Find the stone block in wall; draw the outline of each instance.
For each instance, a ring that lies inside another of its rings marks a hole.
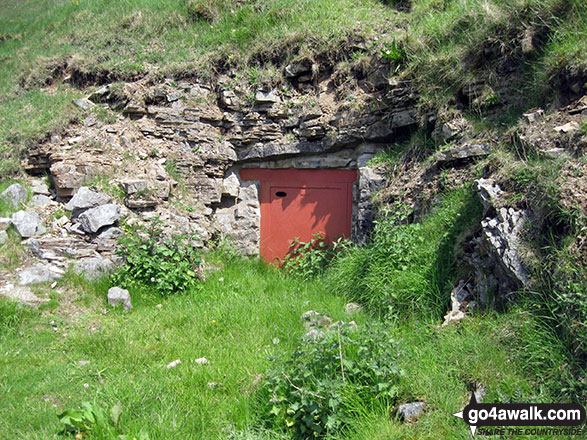
[[[239,180],[236,174],[231,173],[223,180],[222,187],[222,195],[233,197],[237,198],[239,194],[240,184]]]
[[[198,201],[206,205],[209,205],[213,203],[217,203],[221,201],[222,187],[222,179],[214,178],[210,178],[206,176],[199,176],[193,178],[191,182],[192,186],[192,190],[195,194]]]

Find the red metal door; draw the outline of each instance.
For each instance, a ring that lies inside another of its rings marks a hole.
[[[261,184],[260,202],[261,206],[261,235],[260,254],[268,262],[280,260],[286,255],[294,238],[299,237],[301,241],[308,242],[314,233],[321,232],[329,243],[340,237],[349,237],[351,230],[352,200],[352,183],[356,178],[356,170],[283,170],[249,169],[241,171],[241,177],[246,180],[259,180]]]

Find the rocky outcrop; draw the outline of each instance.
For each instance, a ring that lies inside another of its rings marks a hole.
[[[67,209],[72,211],[72,232],[95,233],[97,228],[82,223],[82,211],[106,204],[106,200],[97,200],[85,182],[108,175],[111,186],[119,186],[124,194],[124,205],[143,219],[149,219],[151,214],[169,218],[185,218],[177,224],[186,225],[189,233],[197,233],[204,244],[211,236],[228,235],[245,254],[257,254],[259,245],[260,212],[257,183],[240,181],[238,170],[242,167],[359,169],[360,178],[356,186],[354,238],[363,241],[372,221],[372,204],[368,193],[382,186],[383,175],[377,168],[368,166],[367,162],[377,151],[404,131],[416,126],[415,94],[408,81],[384,81],[375,88],[342,89],[333,77],[319,78],[309,90],[307,64],[301,60],[285,68],[286,76],[301,87],[278,89],[263,85],[251,90],[227,77],[219,77],[216,84],[165,81],[161,84],[151,85],[144,81],[126,84],[121,92],[107,85],[92,91],[82,103],[106,103],[123,114],[114,122],[105,123],[90,115],[83,124],[70,127],[67,136],[55,136],[31,151],[25,167],[31,175],[49,172],[59,200],[69,201]],[[172,209],[166,202],[171,196],[179,209]],[[82,226],[74,225],[78,215]],[[384,109],[379,103],[383,100],[388,103]],[[368,78],[377,76],[373,71]]]

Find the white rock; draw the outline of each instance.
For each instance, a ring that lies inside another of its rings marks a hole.
[[[171,362],[165,367],[168,369],[174,368],[175,367],[181,363],[180,359],[178,359],[176,360]]]
[[[70,201],[65,206],[66,210],[73,211],[79,211],[92,208],[109,203],[111,201],[111,197],[106,194],[94,191],[87,187],[82,186],[77,191]]]
[[[131,298],[128,290],[117,287],[113,287],[109,289],[107,297],[108,304],[114,307],[118,304],[122,304],[126,310],[132,310]]]
[[[7,230],[11,223],[11,219],[9,218],[0,217],[0,231],[1,231]]]
[[[28,203],[28,206],[35,207],[41,206],[45,206],[51,203],[52,203],[52,201],[48,196],[40,194],[35,194]]]
[[[201,358],[196,359],[193,361],[197,364],[204,365],[209,364],[209,362],[205,357],[201,357]]]
[[[90,233],[95,233],[103,227],[115,224],[121,218],[121,210],[119,206],[114,204],[105,204],[88,210],[82,213],[79,217],[80,222],[85,232]]]
[[[2,192],[0,196],[3,200],[14,208],[16,208],[26,201],[28,196],[28,191],[21,185],[17,183],[11,185]]]
[[[64,275],[64,271],[52,265],[48,264],[38,263],[19,272],[19,285],[26,285],[35,284],[52,281],[59,279]]]
[[[18,211],[11,216],[11,221],[17,231],[23,238],[27,238],[43,234],[46,230],[42,224],[37,213],[32,211]]]

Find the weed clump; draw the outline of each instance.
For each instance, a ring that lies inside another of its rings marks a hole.
[[[380,324],[358,329],[344,326],[334,327],[315,339],[305,339],[297,350],[285,361],[276,361],[267,375],[261,394],[261,399],[265,421],[275,429],[289,432],[296,438],[323,438],[343,430],[353,420],[353,410],[359,407],[370,408],[390,406],[396,401],[398,392],[397,384],[401,373],[397,363],[397,344],[390,336],[385,326]]]
[[[161,295],[167,295],[186,292],[199,286],[198,267],[202,263],[202,258],[198,250],[193,247],[192,242],[195,238],[187,235],[177,235],[170,238],[162,238],[163,229],[161,220],[154,220],[146,226],[128,228],[127,232],[120,240],[120,245],[118,252],[126,261],[125,265],[117,271],[113,277],[114,282],[127,288],[139,285],[151,287]]]
[[[341,238],[334,241],[332,245],[328,245],[323,234],[319,232],[314,234],[308,242],[303,242],[297,237],[292,241],[288,253],[283,260],[282,267],[293,275],[306,279],[315,277],[323,273],[341,250],[350,249],[352,245],[350,240]]]

